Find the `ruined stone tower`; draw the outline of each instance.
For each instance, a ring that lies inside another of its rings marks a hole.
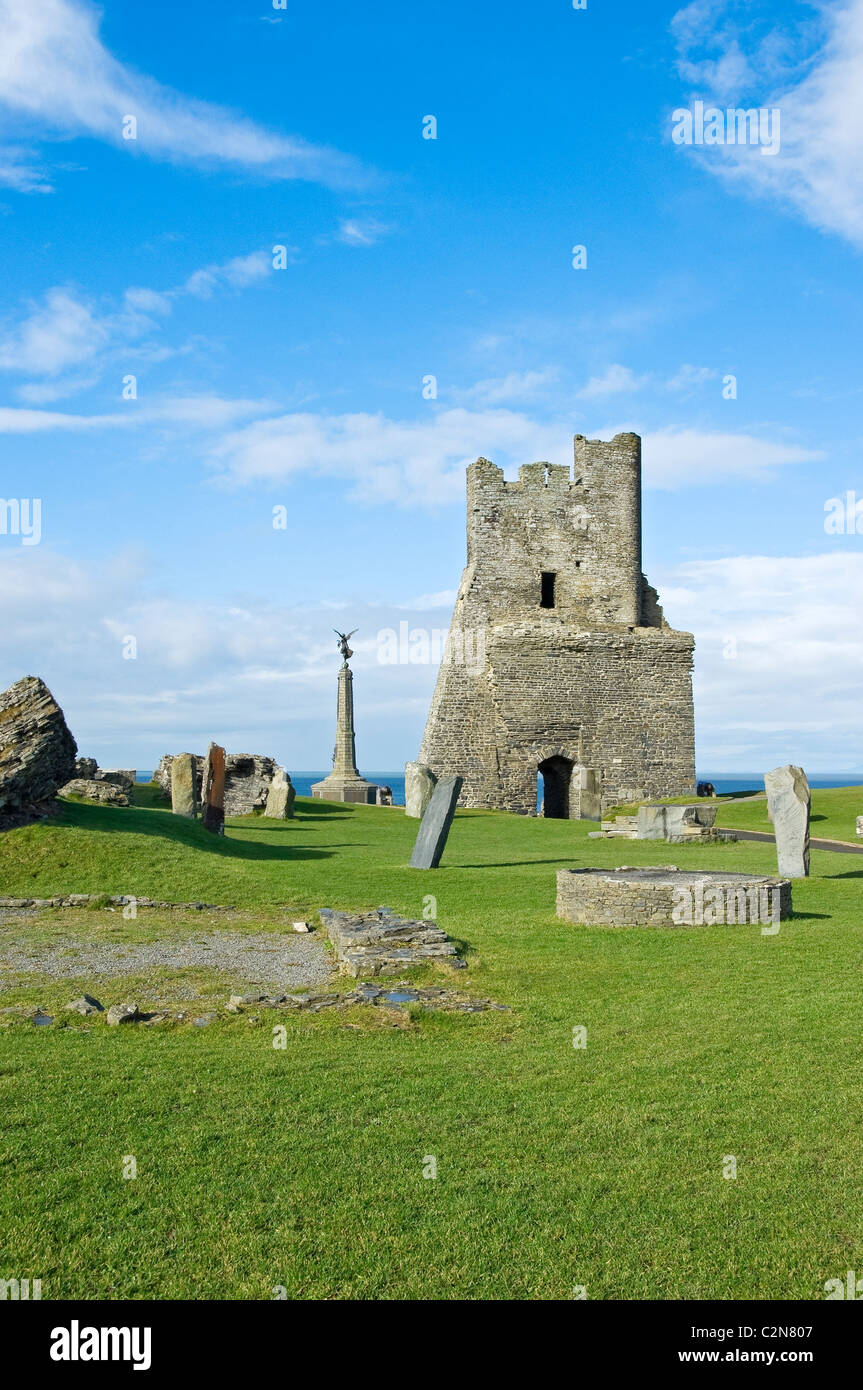
[[[419,756],[439,776],[458,774],[464,778],[462,805],[535,813],[538,771],[543,774],[545,815],[599,817],[599,807],[622,801],[690,794],[694,788],[694,722],[691,680],[693,637],[667,626],[655,593],[641,572],[641,440],[628,432],[607,442],[575,436],[575,469],[541,463],[522,466],[517,482],[505,482],[501,469],[482,457],[467,469],[467,560]]]

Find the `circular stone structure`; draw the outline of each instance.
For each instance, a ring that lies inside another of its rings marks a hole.
[[[790,880],[742,873],[679,870],[674,866],[647,866],[610,869],[591,868],[559,871],[557,875],[557,916],[579,924],[662,927],[701,925],[772,924],[789,917],[792,907]]]

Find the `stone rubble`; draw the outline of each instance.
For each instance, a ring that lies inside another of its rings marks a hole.
[[[229,1012],[238,1013],[248,1008],[273,1009],[283,1008],[318,1012],[326,1008],[346,1008],[358,1004],[369,1004],[381,1008],[404,1010],[411,1004],[435,1010],[470,1013],[489,1011],[510,1012],[509,1007],[485,998],[471,998],[459,991],[438,987],[416,987],[408,980],[400,980],[386,988],[364,982],[347,994],[326,993],[305,995],[295,994],[272,996],[256,994],[231,996],[226,1008]]]
[[[85,994],[79,998],[68,1003],[65,1007],[67,1011],[74,1011],[84,1016],[88,1016],[95,1013],[104,1012],[104,1006],[96,999],[92,996]]]
[[[425,960],[444,959],[455,968],[464,968],[464,962],[458,958],[455,945],[434,921],[405,919],[386,907],[381,907],[370,913],[356,914],[320,908],[319,915],[334,947],[342,972],[355,978],[390,974]]]
[[[122,786],[106,780],[74,778],[59,789],[59,796],[77,796],[103,804],[124,807],[130,805],[130,798],[127,790]]]
[[[142,1016],[136,1003],[125,1003],[110,1006],[106,1015],[106,1021],[109,1026],[116,1026],[130,1023],[140,1020]]]

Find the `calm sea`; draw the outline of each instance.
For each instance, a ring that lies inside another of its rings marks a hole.
[[[763,774],[716,774],[698,772],[696,780],[712,782],[717,793],[735,792],[748,790],[764,792]],[[403,773],[369,771],[362,774],[370,781],[392,787],[394,804],[405,805],[405,779]],[[863,785],[863,773],[857,775],[845,776],[827,774],[809,777],[810,787],[823,788]],[[324,771],[290,773],[298,796],[311,796],[311,785],[321,780],[328,774]],[[144,784],[152,779],[152,771],[138,771],[137,781]]]

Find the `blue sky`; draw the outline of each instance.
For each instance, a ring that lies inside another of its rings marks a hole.
[[[325,767],[332,752],[336,627],[355,627],[359,765],[395,769],[416,753],[436,672],[432,666],[380,666],[376,634],[388,626],[445,628],[464,559],[464,466],[481,453],[509,469],[535,459],[569,462],[573,432],[604,437],[625,428],[644,434],[644,556],[672,624],[695,632],[698,764],[706,770],[758,769],[791,759],[816,771],[859,772],[863,536],[825,533],[825,502],[863,488],[860,271],[863,242],[863,3],[612,3],[376,4],[158,3],[0,0],[0,496],[42,500],[41,542],[0,534],[0,688],[27,672],[43,675],[62,704],[82,750],[109,764],[152,766],[161,753],[223,741],[231,750],[270,753],[294,769]],[[672,113],[695,102],[781,111],[781,148],[675,145]],[[587,269],[572,269],[572,246],[587,246]],[[437,139],[422,138],[426,116],[437,118]],[[727,375],[737,378],[737,399],[722,397]],[[285,507],[286,529],[273,529],[273,507]],[[436,377],[437,398],[423,399],[426,376]]]

